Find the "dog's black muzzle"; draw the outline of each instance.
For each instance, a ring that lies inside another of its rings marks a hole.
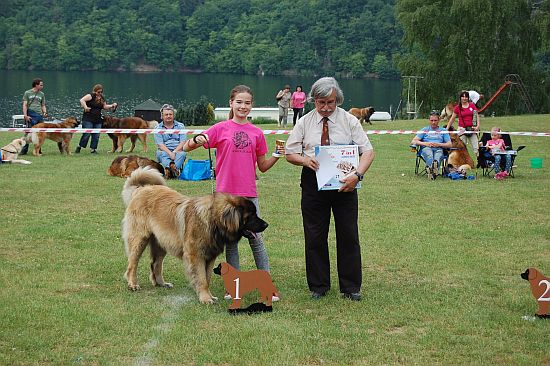
[[[527,280],[529,280],[529,269],[528,269],[524,272],[520,274],[522,275],[520,275],[522,279]]]

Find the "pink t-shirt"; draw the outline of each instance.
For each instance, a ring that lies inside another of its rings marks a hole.
[[[305,104],[306,100],[306,94],[303,92],[294,92],[291,97],[292,103],[293,108],[303,108]]]
[[[248,122],[245,124],[239,124],[232,120],[228,120],[217,123],[205,131],[208,136],[211,149],[216,147],[216,191],[247,197],[257,197],[256,182],[256,167],[257,157],[265,155],[268,151],[266,140],[262,130]],[[207,148],[208,143],[203,146]]]
[[[491,148],[491,150],[505,150],[505,143],[503,139],[492,140],[492,139],[487,141],[487,146]]]
[[[461,127],[472,127],[473,123],[473,111],[476,110],[477,112],[477,108],[474,103],[469,102],[469,106],[467,108],[463,108],[459,111],[460,105],[460,103],[454,107],[454,113],[459,117],[458,126]]]

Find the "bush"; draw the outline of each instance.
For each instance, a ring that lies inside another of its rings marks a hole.
[[[195,125],[212,125],[215,121],[214,107],[208,100],[205,96],[202,96],[199,101],[195,104],[182,105],[177,108],[176,119],[177,120],[184,123],[186,126]]]

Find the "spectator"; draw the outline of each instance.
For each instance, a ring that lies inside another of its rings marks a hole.
[[[297,119],[302,117],[304,113],[304,109],[306,100],[307,99],[306,95],[302,90],[302,86],[298,85],[295,92],[291,95],[291,106],[293,110],[293,126],[295,126]]]
[[[429,117],[430,126],[425,127],[412,139],[411,144],[421,146],[421,150],[420,153],[426,164],[426,169],[428,177],[433,180],[437,177],[439,170],[439,166],[443,157],[443,148],[451,148],[452,144],[450,137],[448,133],[441,133],[441,131],[445,131],[445,129],[439,127],[440,116],[440,112],[436,110],[432,110]]]
[[[276,100],[278,101],[279,113],[278,127],[286,128],[287,124],[288,116],[288,110],[290,107],[290,98],[291,100],[290,86],[285,84],[285,87],[276,94]]]
[[[154,134],[154,139],[157,146],[156,159],[162,164],[165,169],[165,176],[168,178],[178,178],[186,158],[186,153],[183,149],[186,141],[186,134]],[[164,104],[160,109],[162,119],[156,130],[181,130],[185,129],[184,124],[174,120],[174,109],[172,105],[168,104]]]

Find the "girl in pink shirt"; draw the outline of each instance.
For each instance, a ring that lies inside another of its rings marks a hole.
[[[505,143],[500,134],[500,128],[494,126],[491,130],[491,140],[488,140],[486,146],[487,151],[485,154],[486,158],[494,157],[495,179],[501,179],[509,175],[509,172],[511,168],[511,158],[512,158],[510,154],[500,154],[500,153],[505,151],[506,149]],[[501,159],[503,155],[505,156],[506,162],[504,171],[502,171],[501,166]]]
[[[207,143],[206,147],[216,148],[216,191],[247,197],[256,205],[257,213],[260,217],[258,196],[256,186],[256,165],[261,172],[265,172],[275,164],[279,158],[274,156],[266,157],[268,150],[263,131],[249,122],[247,117],[253,106],[253,95],[251,89],[244,85],[238,85],[231,91],[229,103],[230,107],[229,119],[218,123],[204,131],[204,136],[198,135],[193,139],[189,139],[184,147],[184,151],[190,151]],[[255,239],[249,239],[257,269],[269,271],[269,258],[260,233],[255,233]],[[238,244],[226,246],[226,259],[229,264],[240,270]],[[273,300],[278,300],[278,296],[274,294]],[[279,151],[284,155],[284,150]]]

